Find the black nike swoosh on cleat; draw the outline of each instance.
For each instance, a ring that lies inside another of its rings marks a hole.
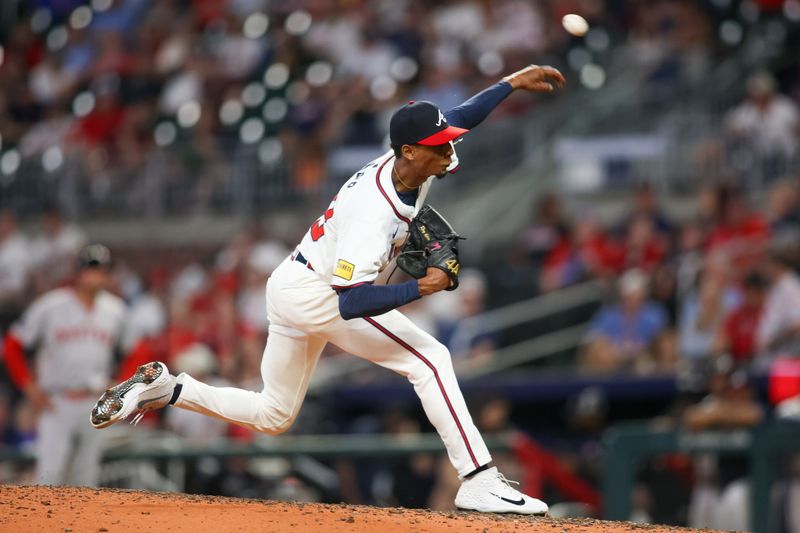
[[[150,403],[161,399],[171,395],[171,393],[168,393],[158,397],[145,400],[138,402],[137,407],[138,409],[142,409],[144,404]]]
[[[514,505],[521,506],[525,504],[525,502],[524,498],[520,498],[519,500],[513,500],[503,497],[497,495],[493,493],[489,492],[489,493],[498,498],[504,501]]]

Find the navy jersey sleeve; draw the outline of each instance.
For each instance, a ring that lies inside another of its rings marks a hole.
[[[504,80],[491,86],[477,94],[458,106],[446,112],[445,117],[449,124],[455,126],[468,129],[472,129],[483,121],[513,90],[510,84]]]
[[[359,317],[380,315],[405,304],[420,298],[419,288],[417,280],[411,280],[402,284],[390,285],[360,285],[356,287],[345,289],[339,291],[339,308],[341,316],[346,320]]]

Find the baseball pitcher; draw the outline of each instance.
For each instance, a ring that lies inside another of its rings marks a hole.
[[[364,166],[345,183],[322,216],[314,222],[296,249],[273,273],[266,286],[269,335],[261,366],[264,388],[262,392],[208,386],[183,373],[173,378],[161,361],[141,365],[132,377],[105,392],[93,409],[89,420],[97,428],[104,428],[134,413],[173,405],[269,434],[286,432],[296,418],[321,351],[328,342],[407,377],[420,399],[425,412],[444,442],[449,458],[463,481],[454,503],[463,510],[544,514],[548,505],[515,490],[491,463],[491,457],[466,408],[447,348],[395,309],[414,300],[458,286],[458,235],[424,202],[434,177],[442,177],[457,165],[453,141],[477,125],[515,89],[548,92],[563,85],[565,79],[555,68],[532,65],[511,75],[446,113],[430,102],[410,102],[394,113],[390,123],[391,151]],[[394,285],[373,284],[379,274],[402,249],[398,264],[418,279]]]

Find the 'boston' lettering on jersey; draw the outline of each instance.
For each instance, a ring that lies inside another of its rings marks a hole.
[[[109,331],[90,327],[78,327],[56,329],[54,332],[54,337],[57,342],[66,342],[80,340],[92,339],[100,342],[104,344],[109,344],[113,341]]]

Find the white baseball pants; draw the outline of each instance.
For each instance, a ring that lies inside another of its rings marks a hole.
[[[51,399],[54,408],[40,413],[37,423],[36,466],[37,484],[55,485],[96,486],[99,482],[102,453],[107,435],[94,429],[87,421],[86,413],[91,411],[96,401],[94,396],[78,400],[55,394]]]
[[[182,373],[177,380],[184,385],[175,406],[216,417],[267,434],[278,434],[287,430],[296,418],[306,393],[311,376],[326,343],[331,342],[343,350],[376,363],[408,378],[420,399],[427,416],[443,440],[451,461],[461,477],[490,462],[491,457],[468,411],[456,379],[448,349],[395,310],[376,317],[358,318],[346,321],[339,314],[337,294],[315,273],[302,264],[287,259],[275,271],[267,283],[267,307],[270,326],[261,366],[264,389],[261,393],[232,388],[211,387]]]

